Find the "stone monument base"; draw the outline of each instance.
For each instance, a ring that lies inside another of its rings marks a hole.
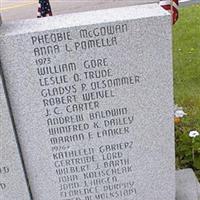
[[[183,170],[178,170],[176,173],[176,200],[200,200],[200,185],[192,169],[185,169]]]

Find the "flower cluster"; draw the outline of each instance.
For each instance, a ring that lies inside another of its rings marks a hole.
[[[174,120],[175,124],[179,124],[180,123],[182,118],[188,114],[184,112],[182,107],[178,107],[177,104],[174,109]]]
[[[190,131],[189,134],[190,137],[195,138],[200,135],[200,133],[198,131],[194,130],[192,131]]]

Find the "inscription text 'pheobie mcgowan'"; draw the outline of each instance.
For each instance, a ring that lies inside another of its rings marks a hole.
[[[96,48],[100,48],[105,47],[114,46],[118,44],[117,37],[120,34],[126,33],[128,30],[128,25],[126,24],[116,24],[118,25],[114,25],[106,26],[96,27],[89,29],[85,28],[78,31],[78,39],[76,34],[73,35],[70,31],[65,32],[47,33],[41,35],[31,36],[31,41],[32,45],[36,46],[33,51],[34,51],[34,56],[39,57],[37,56],[42,56],[56,54],[62,52],[62,49],[59,43],[67,42],[65,45],[65,50],[66,52],[70,52],[80,50],[86,50]]]

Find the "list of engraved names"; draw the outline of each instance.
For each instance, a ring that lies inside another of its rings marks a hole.
[[[123,103],[121,107],[113,103],[113,107],[106,107],[106,102],[114,102],[121,97],[118,89],[135,88],[140,85],[142,80],[141,76],[136,73],[120,75],[113,70],[117,61],[107,54],[107,50],[111,48],[119,48],[122,42],[121,38],[129,32],[129,24],[116,23],[111,25],[97,26],[90,26],[86,28],[76,28],[76,30],[64,29],[62,31],[31,35],[30,39],[33,46],[34,63],[40,89],[41,103],[44,109],[44,117],[47,129],[46,132],[40,134],[47,134],[49,139],[49,145],[51,145],[52,163],[55,169],[55,175],[57,178],[56,190],[59,194],[61,200],[75,200],[132,199],[136,199],[137,191],[133,177],[132,180],[120,181],[123,176],[133,176],[134,171],[128,152],[132,151],[134,144],[132,140],[128,139],[133,130],[134,120],[136,116]],[[116,138],[123,135],[126,136],[123,142],[115,142]],[[74,57],[69,55],[80,55],[80,53],[89,55],[87,59],[77,56]],[[97,53],[95,56],[89,52],[100,51],[104,51],[105,55]],[[62,59],[56,59],[60,54],[65,55]],[[107,139],[114,139],[108,143]]]

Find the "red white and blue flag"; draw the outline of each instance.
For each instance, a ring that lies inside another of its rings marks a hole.
[[[38,12],[37,17],[38,18],[50,16],[52,16],[52,12],[49,0],[39,0]]]
[[[178,11],[179,7],[179,0],[160,0],[160,6],[164,8],[166,10],[170,12],[172,16],[172,21],[174,25],[178,19],[179,15]]]

